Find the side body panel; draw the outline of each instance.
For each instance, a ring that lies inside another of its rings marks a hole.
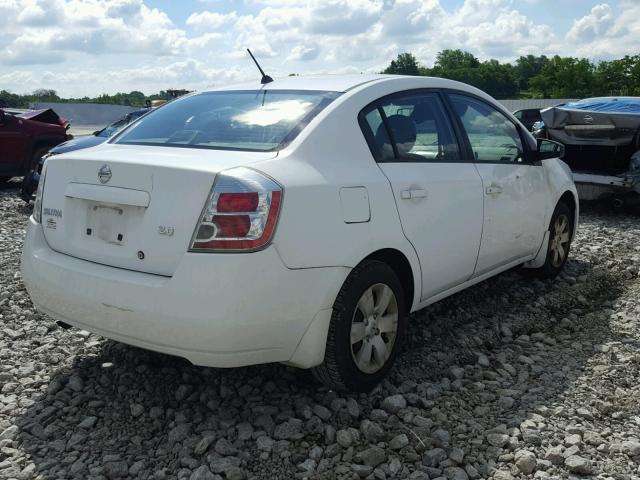
[[[547,185],[542,165],[518,164],[476,163],[484,188],[484,225],[481,245],[475,275],[481,275],[493,269],[498,268],[513,261],[534,255],[538,250],[545,230],[544,223],[546,207]]]
[[[54,146],[66,140],[65,129],[60,126],[12,116],[5,116],[10,120],[0,127],[0,175],[20,175],[26,173],[31,166],[32,157],[38,148],[42,146]]]
[[[370,254],[382,249],[393,249],[402,253],[411,265],[414,281],[414,292],[422,292],[420,263],[414,248],[403,233],[391,185],[373,158],[357,120],[359,111],[374,99],[404,89],[404,82],[386,82],[364,85],[360,90],[347,94],[335,101],[336,105],[322,112],[288,148],[280,153],[277,158],[256,163],[254,167],[276,179],[285,189],[282,212],[273,242],[288,268],[310,268],[328,266],[341,266],[354,267]],[[340,190],[347,187],[365,187],[370,207],[370,221],[354,223],[345,222],[341,203]],[[420,295],[414,295],[413,306],[418,303]]]
[[[475,167],[472,163],[425,163],[381,163],[380,167],[391,182],[405,235],[416,249],[420,261],[422,273],[422,284],[421,299],[427,298],[468,280],[474,272],[482,233],[483,207],[482,183]],[[403,198],[403,193],[412,190],[424,191],[425,197],[413,198]]]
[[[24,161],[28,145],[32,138],[22,125],[26,121],[13,116],[5,115],[5,123],[0,126],[0,174],[12,172],[18,170]]]

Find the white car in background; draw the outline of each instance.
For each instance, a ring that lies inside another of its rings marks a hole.
[[[313,370],[317,377],[332,388],[370,391],[389,371],[401,345],[407,314],[519,264],[551,278],[564,267],[578,219],[577,197],[570,170],[559,158],[563,146],[543,139],[537,142],[510,113],[485,93],[467,85],[434,77],[358,76],[288,77],[263,86],[256,83],[232,86],[185,96],[148,115],[100,147],[50,157],[45,165],[22,254],[23,279],[37,308],[65,325],[72,325],[125,343],[186,358],[196,365],[232,367],[276,361]]]

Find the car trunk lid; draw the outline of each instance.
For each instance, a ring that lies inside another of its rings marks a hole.
[[[193,233],[217,172],[225,169],[275,157],[276,152],[245,152],[207,149],[108,145],[52,157],[48,160],[43,200],[42,222],[46,239],[52,249],[64,254],[106,265],[160,275],[171,276],[188,248]]]

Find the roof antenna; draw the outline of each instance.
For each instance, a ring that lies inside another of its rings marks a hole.
[[[256,65],[262,75],[261,82],[264,85],[273,82],[273,78],[265,74],[263,70],[255,58],[251,51],[247,47],[247,51]]]

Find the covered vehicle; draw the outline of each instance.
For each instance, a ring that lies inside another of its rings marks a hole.
[[[67,133],[69,122],[55,113],[53,109],[34,110],[20,113],[0,108],[0,182],[5,181],[15,176],[24,175],[41,156],[52,147],[69,140],[73,137]]]
[[[535,123],[541,121],[541,116],[539,108],[533,108],[529,109],[521,109],[512,113],[529,131],[531,131]]]
[[[587,200],[606,198],[612,199],[617,207],[627,203],[640,203],[640,130],[640,97],[600,97],[580,100],[542,110],[542,122],[535,125],[534,132],[536,136],[555,140],[565,145],[565,153],[564,160],[571,168],[582,199]]]
[[[24,177],[21,190],[21,197],[24,201],[29,202],[33,199],[39,180],[43,162],[49,156],[92,147],[101,144],[125,127],[145,114],[149,112],[152,108],[147,107],[130,112],[122,118],[100,130],[96,131],[91,135],[72,139],[56,146],[43,154]]]

